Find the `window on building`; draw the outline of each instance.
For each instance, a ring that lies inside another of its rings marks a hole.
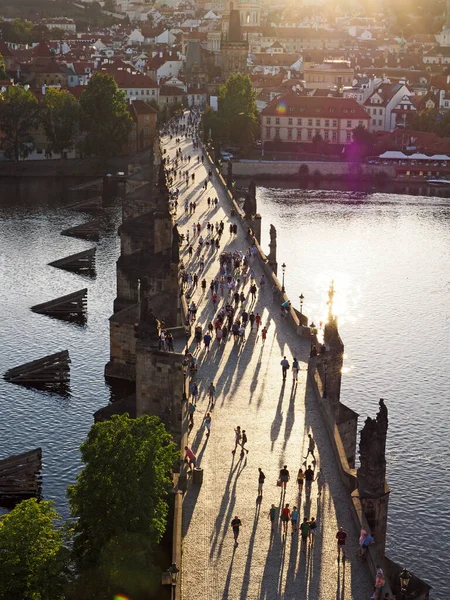
[[[325,127],[329,127],[330,126],[330,122],[327,118],[327,120],[325,120]]]
[[[150,134],[150,128],[149,126],[145,126],[144,129],[144,135],[149,136]]]
[[[351,131],[347,131],[346,134],[346,139],[347,141],[351,141],[352,139],[352,133]]]
[[[337,133],[336,131],[332,131],[332,140],[335,141],[336,141],[337,137]]]
[[[324,138],[325,140],[329,140],[329,130],[325,130],[324,133]]]
[[[316,119],[315,123],[317,127],[320,127],[320,119]]]
[[[372,125],[375,126],[376,126],[376,119],[372,119]]]
[[[347,121],[347,128],[351,128],[352,127],[352,123],[351,121]]]
[[[297,125],[301,126],[302,125],[302,121],[301,118],[297,118]]]
[[[332,122],[332,126],[335,127],[337,127],[337,120],[333,120]]]
[[[271,123],[271,119],[270,117],[266,117],[266,124],[270,124]]]
[[[312,119],[308,119],[308,126],[312,127],[311,126],[313,125],[313,121]]]
[[[276,117],[275,122],[276,125],[279,125],[280,123],[280,118],[278,117]]]
[[[156,95],[155,94],[155,90],[152,90],[152,96]]]
[[[292,140],[292,129],[290,128],[288,128],[288,140]]]
[[[383,109],[380,108],[379,111],[379,112],[380,117],[383,113]]]
[[[135,140],[137,135],[136,132],[137,131],[132,131],[131,136],[132,140]]]
[[[150,92],[147,88],[146,93],[146,95],[150,95]]]
[[[275,137],[278,138],[280,137],[280,128],[278,127],[276,128],[275,129]]]
[[[358,126],[363,126],[363,121],[358,121]]]
[[[270,139],[270,127],[267,127],[266,130],[266,137]]]
[[[307,133],[307,139],[310,140],[312,139],[312,130],[308,130]]]
[[[378,125],[381,126],[382,126],[383,121],[382,120],[381,118],[378,122]]]
[[[294,119],[290,118],[288,120],[288,125],[292,125],[293,124],[293,120]]]

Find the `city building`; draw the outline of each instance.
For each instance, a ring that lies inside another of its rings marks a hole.
[[[349,144],[352,140],[352,130],[361,125],[368,129],[370,118],[363,108],[353,99],[330,97],[313,97],[297,95],[294,91],[273,100],[261,113],[261,138],[263,142],[272,141],[311,143],[319,135],[323,141],[335,144]]]

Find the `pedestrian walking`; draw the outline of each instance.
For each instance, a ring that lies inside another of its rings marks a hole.
[[[283,534],[285,535],[287,534],[288,526],[290,520],[291,512],[289,508],[289,504],[288,502],[282,510],[281,520],[283,524]]]
[[[248,455],[249,451],[249,450],[245,448],[245,444],[246,444],[248,440],[247,441],[246,431],[244,430],[242,430],[241,445],[242,450],[241,451],[241,456],[244,455],[244,452],[247,452]]]
[[[208,389],[208,394],[209,400],[211,404],[211,408],[215,407],[214,406],[216,390],[215,386],[213,382],[211,382]]]
[[[252,284],[250,288],[250,293],[252,297],[252,302],[254,302],[256,298],[257,288],[255,284]]]
[[[298,511],[296,506],[294,506],[292,511],[291,514],[291,521],[292,531],[291,535],[295,535],[293,534],[297,531],[298,517]]]
[[[235,446],[232,452],[234,454],[235,454],[237,447],[240,443],[242,438],[242,434],[241,431],[240,426],[237,426],[235,430]]]
[[[199,392],[198,387],[199,386],[195,383],[194,382],[191,386],[191,393],[193,400],[192,400],[194,404],[196,404]]]
[[[206,436],[208,437],[210,436],[211,422],[212,421],[211,414],[208,412],[205,417],[204,421],[206,430]]]
[[[297,481],[299,492],[299,496],[301,496],[303,488],[304,480],[305,476],[301,467],[299,470],[297,476]]]
[[[249,316],[250,326],[251,331],[255,322],[255,318],[256,318],[253,312],[254,311],[252,311]]]
[[[240,527],[242,526],[242,523],[238,516],[235,516],[231,523],[231,526],[233,530],[234,539],[235,543],[235,547],[239,546],[238,545],[238,539],[240,531]]]
[[[264,473],[261,468],[258,468],[259,473],[258,480],[258,496],[262,497],[263,493],[263,487],[265,480],[266,477]]]
[[[342,559],[344,562],[345,558],[345,546],[346,542],[347,534],[343,528],[344,527],[339,527],[339,529],[337,533],[336,534],[337,543],[338,555],[338,561],[341,553],[342,551]]]
[[[262,343],[264,345],[266,340],[267,334],[267,328],[265,327],[264,326],[261,333]]]
[[[308,465],[308,467],[305,471],[306,492],[308,494],[310,493],[311,489],[312,482],[314,481],[314,472],[310,465]]]
[[[308,434],[309,441],[308,444],[308,450],[307,455],[303,458],[306,460],[310,453],[312,456],[314,461],[315,461],[315,457],[314,453],[315,449],[315,442],[311,434]]]
[[[273,531],[275,530],[276,522],[276,508],[274,504],[272,504],[270,510],[269,509],[268,519],[270,520],[271,524],[271,530]]]
[[[302,542],[302,546],[303,546],[301,551],[306,551],[306,546],[308,538],[309,538],[310,528],[309,522],[307,517],[305,517],[300,527],[301,533]]]
[[[314,543],[316,533],[317,529],[317,523],[314,517],[310,517],[309,525],[310,529],[309,534],[311,545],[315,544]]]
[[[294,357],[293,360],[292,368],[293,382],[297,382],[298,381],[299,363],[297,359],[297,358]]]
[[[206,350],[209,352],[211,340],[212,339],[210,333],[209,335],[209,332],[205,334],[203,339]]]
[[[282,368],[282,375],[283,381],[285,381],[287,372],[290,367],[290,364],[285,355],[282,360],[281,359],[280,364]]]
[[[287,465],[284,465],[279,474],[279,481],[281,482],[281,486],[283,490],[286,490],[286,487],[287,483],[290,479],[290,474],[287,468]]]
[[[258,331],[261,324],[261,317],[258,312],[255,317],[255,322],[257,330]]]
[[[194,414],[196,409],[196,405],[192,402],[189,402],[188,406],[189,424],[190,428],[192,428],[194,424]]]

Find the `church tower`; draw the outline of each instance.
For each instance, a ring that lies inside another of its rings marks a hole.
[[[233,3],[230,2],[228,11],[224,14],[223,25],[226,29],[222,34],[221,50],[222,58],[222,77],[224,80],[228,79],[229,75],[233,73],[246,73],[247,69],[248,43],[243,37],[241,26],[241,19],[239,10],[234,9]]]

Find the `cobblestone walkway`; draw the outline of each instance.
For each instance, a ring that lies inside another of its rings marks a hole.
[[[200,389],[194,425],[188,440],[204,472],[203,486],[189,484],[183,504],[183,521],[182,600],[256,600],[297,599],[319,600],[369,599],[371,594],[370,578],[366,569],[355,557],[358,536],[351,519],[349,495],[340,481],[331,446],[312,392],[306,386],[309,343],[296,335],[281,315],[279,302],[272,299],[271,289],[258,290],[256,302],[251,308],[262,315],[262,322],[269,330],[264,346],[260,334],[247,328],[247,340],[242,344],[231,339],[219,346],[215,339],[208,354],[203,348],[195,354],[200,362],[196,380]],[[244,230],[238,224],[238,236],[229,235],[230,206],[222,189],[218,184],[203,192],[202,185],[207,176],[207,168],[200,163],[190,141],[182,141],[181,149],[192,156],[188,171],[195,172],[195,186],[180,183],[178,222],[180,232],[192,231],[192,223],[200,221],[204,237],[207,222],[225,221],[220,251],[245,250],[248,245]],[[315,543],[302,552],[299,534],[283,536],[279,517],[276,531],[272,534],[268,514],[272,502],[280,510],[284,502],[300,507],[299,519],[316,516],[318,527]],[[315,482],[310,493],[299,498],[295,475],[307,454],[307,433],[312,433],[317,445],[315,468],[323,468],[326,484],[320,500]],[[200,286],[193,298],[199,304],[198,321],[204,328],[214,315],[208,284],[219,272],[219,253],[209,251],[204,273],[208,283],[207,294],[203,295]],[[291,370],[283,386],[280,361],[285,353],[291,364],[293,356],[299,358],[301,369],[297,386],[293,384]],[[211,436],[207,438],[203,420],[208,408],[207,388],[212,380],[217,387],[217,399],[212,414]],[[249,453],[242,459],[238,451],[234,456],[234,428],[239,425],[247,432]],[[348,532],[346,562],[338,561],[335,536],[339,525]],[[292,476],[284,497],[276,485],[279,470],[286,463]],[[231,522],[236,514],[242,521],[238,547],[234,547]],[[266,476],[262,500],[257,502],[258,467],[262,468]],[[189,259],[184,247],[182,256],[192,274],[198,269],[198,258]],[[184,201],[197,201],[197,210],[190,218],[184,214]],[[165,136],[162,143],[171,157],[175,155],[176,143]],[[219,197],[219,208],[207,209],[207,196]],[[262,272],[256,258],[254,264],[257,283]],[[293,256],[279,257],[279,262],[295,260]]]

